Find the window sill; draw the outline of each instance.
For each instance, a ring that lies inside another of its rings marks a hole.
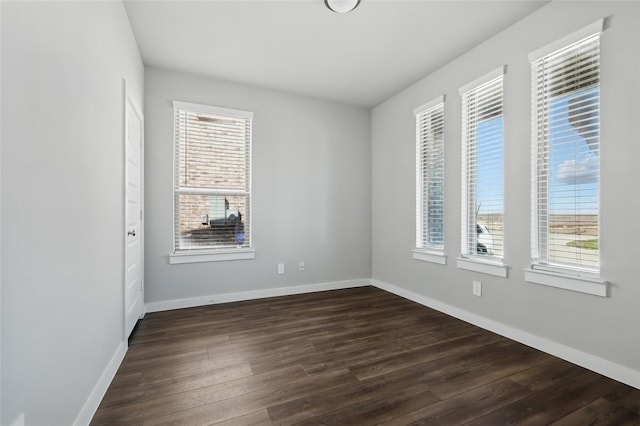
[[[461,257],[456,259],[457,263],[457,268],[486,274],[506,278],[508,275],[508,267],[499,261],[486,261],[473,258],[463,258]]]
[[[416,249],[412,251],[413,253],[413,259],[442,265],[446,265],[447,261],[447,256],[443,252],[423,250],[419,249]]]
[[[541,270],[537,269],[524,269],[524,275],[525,281],[532,283],[539,284],[579,292],[603,297],[607,297],[607,281],[604,281],[599,278],[593,278],[552,271]]]
[[[224,249],[204,251],[194,251],[169,254],[169,264],[178,264],[204,262],[228,261],[235,260],[249,260],[255,258],[255,250],[243,248],[245,249]]]

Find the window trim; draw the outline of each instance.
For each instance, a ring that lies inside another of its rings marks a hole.
[[[507,69],[507,65],[502,65],[497,68],[474,80],[464,85],[459,88],[459,95],[461,96],[468,91],[477,87],[506,74]]]
[[[528,54],[528,59],[530,63],[532,63],[559,50],[563,49],[572,44],[591,36],[602,33],[604,26],[604,17],[576,31],[537,49]]]
[[[240,110],[209,105],[200,104],[181,101],[173,100],[173,109],[186,109],[190,111],[203,113],[225,115],[249,119],[253,119],[254,113],[250,111]]]
[[[524,270],[524,279],[528,282],[604,297],[608,296],[608,281],[602,279],[600,275],[601,271],[601,263],[594,269],[577,265],[566,265],[543,261],[533,259],[533,250],[540,250],[534,245],[539,238],[539,231],[532,228],[531,243],[532,256],[531,267]],[[601,34],[604,29],[604,17],[590,24],[529,53],[528,57],[532,71],[536,61],[568,47],[573,44],[590,37]],[[532,76],[531,85],[531,159],[532,175],[531,198],[532,206],[531,210],[532,224],[537,220],[536,207],[538,203],[537,194],[538,179],[535,174],[538,167],[537,160],[538,143],[537,138],[537,92],[536,82]],[[599,206],[601,191],[598,198]]]
[[[463,211],[461,215],[464,222],[461,221],[461,252],[460,256],[456,258],[456,264],[458,269],[463,269],[506,278],[508,275],[508,267],[504,262],[504,260],[496,257],[481,257],[477,255],[469,253],[464,253],[462,248],[467,240],[467,232],[468,224],[465,218],[466,216],[465,211],[468,211],[467,200],[467,173],[465,164],[466,160],[466,148],[467,142],[464,137],[464,130],[461,128],[462,150],[462,159],[463,163],[462,168],[462,189],[461,187],[462,203],[461,207]],[[502,65],[464,85],[459,88],[459,95],[462,97],[465,93],[493,80],[504,76],[507,71],[507,65]],[[503,251],[504,249],[504,216],[503,218]],[[462,123],[464,124],[467,118],[463,116]],[[504,129],[503,131],[503,153],[504,151]],[[503,174],[503,190],[504,188],[504,172]],[[503,173],[504,171],[504,157],[503,159]],[[503,92],[504,90],[504,80],[503,82]],[[503,201],[503,211],[504,209],[504,199]]]
[[[458,269],[467,270],[504,278],[508,278],[508,270],[510,268],[497,258],[496,260],[490,259],[485,260],[477,257],[461,257],[456,258],[456,265]]]
[[[443,94],[438,96],[432,100],[428,102],[413,109],[413,112],[414,116],[419,114],[420,113],[432,108],[444,102],[446,98],[447,97]]]
[[[177,166],[176,162],[177,158],[176,153],[177,148],[175,113],[177,108],[199,113],[224,115],[253,120],[254,115],[252,111],[241,110],[209,105],[173,100],[172,105],[174,121],[173,137],[172,202],[172,248],[169,255],[169,264],[176,264],[255,259],[255,251],[253,244],[252,232],[249,233],[249,246],[240,248],[230,247],[195,249],[176,251],[175,217],[176,199],[175,195],[181,191],[176,185],[175,171]],[[251,121],[251,130],[248,136],[249,140],[248,167],[249,172],[248,187],[248,193],[250,200],[252,197],[253,163],[252,153],[253,143],[253,125]],[[248,211],[248,223],[252,226],[253,207]],[[190,189],[189,193],[205,192],[209,190]]]
[[[604,297],[608,296],[608,281],[603,280],[598,277],[591,277],[577,272],[571,273],[567,270],[563,269],[560,271],[555,268],[542,268],[537,265],[532,265],[532,267],[524,270],[524,280],[528,282],[588,294]]]
[[[169,255],[169,264],[197,263],[202,262],[229,261],[234,260],[250,260],[255,258],[255,250],[244,248],[240,249],[220,248],[218,249],[194,250],[186,252],[175,252]]]
[[[445,265],[446,263],[446,257],[444,253],[444,204],[443,206],[443,236],[442,247],[436,247],[425,244],[421,248],[418,240],[426,224],[422,222],[423,214],[422,197],[418,195],[424,192],[423,184],[425,179],[420,166],[422,157],[421,148],[423,144],[421,139],[416,134],[416,247],[413,251],[413,259]],[[441,106],[443,118],[442,127],[444,133],[444,103],[447,95],[442,94],[428,102],[413,109],[414,118],[418,121],[419,115],[437,107]],[[419,125],[416,121],[416,132],[419,132]],[[441,150],[444,157],[444,142]],[[444,188],[443,190],[443,200],[444,198]]]
[[[443,265],[447,265],[447,255],[442,251],[431,250],[425,249],[413,249],[412,252],[412,259],[433,263]]]

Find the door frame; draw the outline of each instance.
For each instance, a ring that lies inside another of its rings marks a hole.
[[[140,319],[144,318],[146,311],[146,306],[144,302],[144,258],[145,254],[144,247],[144,152],[144,116],[140,109],[130,95],[126,79],[123,79],[123,140],[123,169],[122,174],[123,180],[122,189],[123,209],[122,214],[123,216],[121,237],[123,250],[122,255],[122,284],[123,288],[122,305],[122,319],[123,317],[122,331],[123,341],[127,341],[128,338],[126,330],[127,326],[126,319],[127,310],[126,301],[126,289],[127,285],[126,274],[127,264],[126,260],[127,248],[127,177],[128,179],[127,166],[128,157],[127,154],[128,139],[127,116],[127,107],[130,106],[132,110],[140,120],[141,124],[140,169],[140,204],[141,212],[139,236],[140,240],[140,284],[141,288],[140,301]]]

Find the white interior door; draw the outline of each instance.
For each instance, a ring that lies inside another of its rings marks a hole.
[[[130,99],[126,96],[125,133],[125,266],[124,278],[125,284],[125,338],[129,337],[138,320],[143,316],[143,246],[142,241],[143,225],[142,207],[143,193],[143,181],[142,177],[143,165],[142,149],[143,145],[143,117]]]

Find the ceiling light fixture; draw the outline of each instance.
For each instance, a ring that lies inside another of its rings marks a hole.
[[[331,10],[338,13],[346,13],[351,11],[355,9],[359,4],[361,0],[324,0],[326,6]]]

